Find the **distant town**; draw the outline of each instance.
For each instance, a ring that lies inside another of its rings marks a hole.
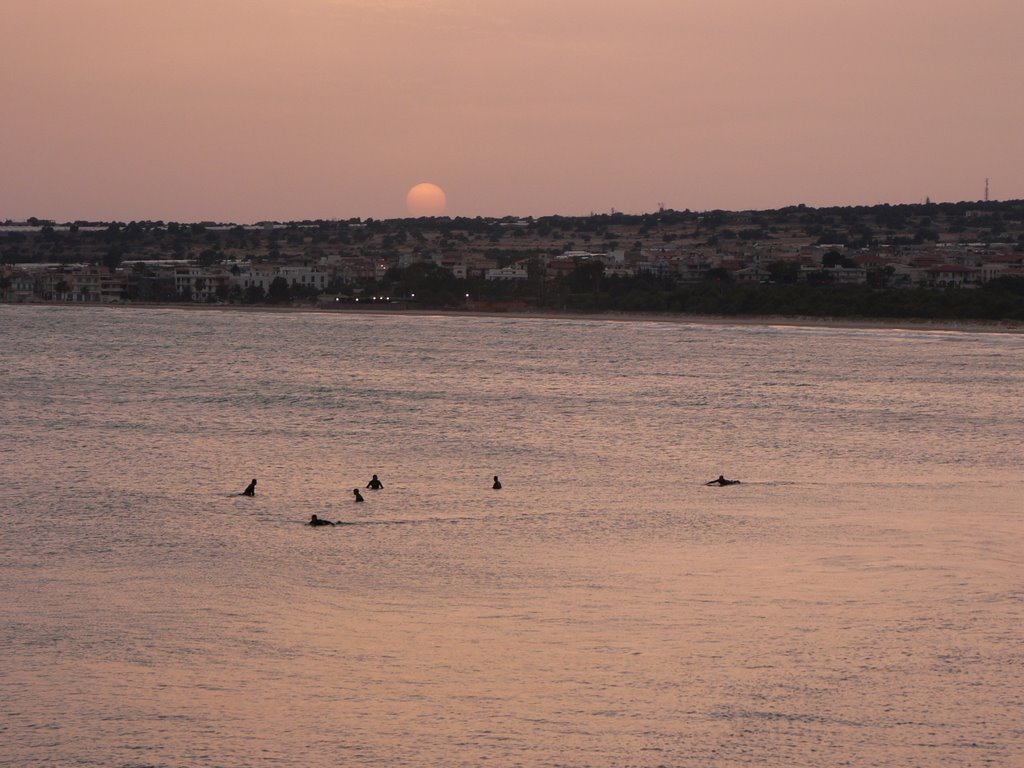
[[[58,222],[34,218],[0,223],[0,301],[15,303],[50,302],[85,304],[148,303],[311,306],[352,310],[364,307],[500,311],[549,310],[661,312],[1024,320],[1024,200],[823,208],[796,206],[767,211],[660,211],[638,215],[613,212],[582,217],[368,219],[267,222],[251,225],[210,222]]]

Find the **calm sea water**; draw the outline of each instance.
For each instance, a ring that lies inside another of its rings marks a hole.
[[[1024,337],[1018,335],[570,320],[2,306],[0,327],[0,766],[85,766],[1019,766],[1024,763]],[[355,505],[351,492],[377,473],[386,486]],[[313,514],[352,525],[315,529],[302,525]],[[744,481],[727,489],[702,485],[721,473]],[[253,476],[259,480],[254,499],[237,495]]]

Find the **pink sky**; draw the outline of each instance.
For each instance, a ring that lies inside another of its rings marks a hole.
[[[405,216],[405,192],[417,182],[432,181],[446,190],[450,216],[569,215],[615,210],[773,208],[802,202],[814,206],[981,199],[989,176],[993,199],[1024,198],[1024,1],[1015,0],[422,0],[0,0],[0,218],[236,220]]]

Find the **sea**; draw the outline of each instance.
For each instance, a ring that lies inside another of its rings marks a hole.
[[[0,766],[226,767],[301,766],[608,766],[720,768],[736,766],[1024,766],[1024,334],[548,317],[0,305]],[[311,514],[342,525],[309,527]],[[720,474],[741,484],[708,487]],[[384,489],[365,488],[374,473]],[[240,494],[257,477],[255,496]]]

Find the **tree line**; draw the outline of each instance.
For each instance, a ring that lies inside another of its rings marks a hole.
[[[742,284],[734,282],[726,272],[713,271],[701,282],[683,282],[674,277],[643,274],[634,276],[606,275],[600,261],[581,262],[571,273],[550,281],[544,280],[536,263],[529,271],[529,280],[517,282],[458,279],[449,271],[428,262],[389,270],[379,282],[368,283],[363,292],[388,293],[397,297],[415,296],[417,305],[429,308],[464,308],[468,298],[474,302],[516,302],[541,309],[593,312],[634,312],[710,314],[731,316],[772,315],[795,315],[815,317],[914,318],[926,319],[1024,320],[1024,277],[998,277],[977,289],[947,288],[899,288],[821,283],[800,283]]]

